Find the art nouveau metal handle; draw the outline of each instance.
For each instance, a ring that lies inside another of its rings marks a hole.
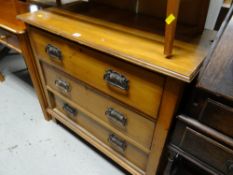
[[[119,88],[123,90],[128,90],[129,88],[129,81],[125,76],[110,69],[106,71],[104,75],[104,79],[108,84]]]
[[[65,111],[70,115],[74,117],[77,115],[77,110],[69,105],[70,104],[65,103],[63,106],[63,110]]]
[[[59,80],[55,80],[55,85],[64,92],[66,93],[70,92],[71,89],[69,83],[66,82],[66,81],[58,79]]]
[[[117,111],[112,108],[108,108],[105,113],[108,118],[112,121],[118,125],[123,126],[121,127],[125,127],[127,123],[127,118],[121,113]]]
[[[109,142],[115,146],[122,152],[124,152],[125,151],[127,147],[127,143],[123,140],[122,140],[113,134],[110,134],[108,140]]]
[[[56,47],[50,44],[49,44],[45,47],[45,51],[49,56],[50,57],[59,61],[63,60],[62,59],[62,53],[59,48]]]

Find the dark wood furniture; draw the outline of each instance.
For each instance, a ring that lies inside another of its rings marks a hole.
[[[233,51],[232,53],[233,28],[232,7],[218,35],[219,39],[215,44],[212,51],[209,55],[204,64],[195,87],[192,91],[193,92],[184,98],[189,99],[188,104],[183,111],[183,114],[177,116],[175,127],[172,131],[172,135],[168,145],[169,154],[166,169],[165,167],[164,174],[176,174],[178,163],[182,158],[203,170],[202,174],[229,175],[233,175]]]

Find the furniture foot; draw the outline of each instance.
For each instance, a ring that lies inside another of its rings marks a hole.
[[[172,170],[173,164],[178,155],[179,154],[173,151],[169,150],[169,152],[167,164],[163,173],[163,175],[171,175],[172,174]]]
[[[3,82],[5,80],[4,76],[0,71],[0,82]]]

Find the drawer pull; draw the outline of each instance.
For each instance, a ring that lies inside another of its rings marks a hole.
[[[62,60],[62,52],[56,47],[50,44],[48,44],[45,49],[46,52],[51,58],[56,59],[60,61]]]
[[[127,123],[127,118],[121,113],[117,111],[112,108],[108,108],[106,112],[105,113],[108,118],[112,121],[123,127],[125,127]]]
[[[110,69],[106,71],[104,75],[104,79],[107,83],[111,85],[119,88],[124,90],[128,90],[129,88],[128,82],[130,81],[125,77],[125,76],[118,73]]]
[[[69,115],[73,116],[73,117],[77,115],[77,110],[69,105],[70,104],[65,103],[63,106],[63,110],[67,112]]]
[[[67,81],[61,80],[55,80],[55,85],[64,92],[66,93],[70,92],[71,89],[69,83],[65,82]]]
[[[126,142],[125,141],[120,139],[116,136],[114,134],[110,134],[108,140],[110,143],[111,144],[114,146],[116,146],[116,147],[119,151],[124,152],[126,150],[127,146]]]

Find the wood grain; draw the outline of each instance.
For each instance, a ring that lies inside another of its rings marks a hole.
[[[164,147],[164,146],[167,136],[172,120],[173,116],[176,111],[183,92],[184,84],[183,82],[171,78],[167,78],[162,99],[162,101],[160,109],[158,121],[157,121],[153,139],[152,143],[151,152],[147,166],[146,174],[149,175],[154,175],[158,168],[160,160]]]
[[[5,80],[4,76],[0,71],[0,82],[3,82]]]
[[[127,158],[128,160],[140,168],[140,169],[145,170],[147,160],[148,156],[146,153],[142,152],[142,151],[125,140],[127,144],[127,149],[126,147],[125,151],[119,151],[117,147],[112,146],[108,141],[108,138],[110,134],[115,134],[119,138],[122,140],[124,140],[124,138],[122,138],[118,135],[110,130],[100,125],[92,119],[86,114],[81,112],[82,111],[78,111],[78,113],[76,117],[69,118],[71,119],[76,123],[78,124],[100,140],[102,142],[110,147],[114,150],[118,151],[120,155]],[[61,112],[59,103],[63,103],[56,97],[56,102],[58,105],[56,109],[56,110]],[[64,112],[63,115],[65,115]]]
[[[45,92],[43,89],[43,88],[39,74],[38,69],[36,66],[36,62],[33,55],[29,39],[27,33],[23,34],[17,35],[20,43],[20,48],[22,51],[22,55],[27,66],[30,76],[31,79],[35,90],[41,106],[43,112],[46,120],[50,120],[51,119],[49,114],[47,113],[46,109],[48,108],[48,104],[47,100],[45,96]]]
[[[82,81],[119,100],[147,114],[154,118],[156,118],[159,106],[163,88],[164,78],[158,74],[153,73],[145,70],[139,67],[134,66],[116,59],[107,55],[101,53],[86,47],[72,43],[68,41],[55,36],[48,33],[43,32],[34,28],[31,30],[29,30],[30,36],[34,46],[36,57],[64,71]],[[103,79],[105,72],[110,69],[126,77],[129,81],[129,90],[122,90],[110,85]],[[54,61],[50,57],[45,51],[46,44],[51,44],[56,47],[59,48],[62,53],[62,61]],[[144,103],[140,103],[142,99],[144,99]]]
[[[21,11],[20,8],[24,9],[25,7],[22,5],[17,5],[15,0],[0,0],[0,14],[1,18],[0,19],[0,27],[5,29],[9,31],[17,34],[21,34],[25,32],[25,27],[24,23],[17,19],[16,18],[17,14],[18,16],[18,11]]]
[[[145,172],[133,164],[129,161],[123,156],[105,144],[97,138],[92,134],[67,117],[57,110],[47,109],[48,112],[54,117],[61,122],[67,126],[84,139],[102,152],[107,155],[113,160],[115,161],[121,166],[127,170],[131,173],[135,175],[145,175]]]
[[[100,123],[116,133],[118,133],[124,137],[128,137],[134,140],[133,142],[137,142],[140,148],[148,153],[150,149],[153,135],[154,127],[154,121],[151,121],[136,113],[128,109],[126,106],[118,104],[118,103],[109,97],[101,93],[96,91],[88,86],[74,79],[69,77],[65,74],[51,67],[47,66],[43,63],[43,71],[46,79],[47,85],[47,89],[54,93],[54,94],[58,96],[65,101],[67,101],[72,105],[78,109],[82,109],[85,114],[87,110],[92,116],[97,119]],[[125,127],[117,125],[107,117],[105,113],[108,108],[112,108],[117,111],[123,114],[127,119],[127,123]],[[67,93],[64,92],[53,83],[57,80],[61,80],[65,81],[70,85],[71,91]],[[140,130],[137,129],[140,128]]]
[[[195,39],[191,39],[187,42],[175,41],[174,48],[174,55],[173,59],[164,59],[163,50],[163,37],[152,33],[146,34],[143,31],[127,28],[127,32],[124,27],[119,26],[117,27],[123,29],[119,31],[111,28],[112,23],[108,22],[104,22],[110,27],[108,28],[101,25],[97,25],[94,23],[87,22],[84,20],[80,20],[69,18],[66,16],[44,11],[35,12],[37,13],[20,15],[19,18],[27,23],[46,30],[81,44],[88,46],[115,56],[124,60],[148,69],[165,74],[166,75],[174,77],[183,81],[190,82],[194,78],[198,71],[200,66],[206,55],[210,46],[210,40],[214,38],[213,33],[206,30],[201,37]],[[147,39],[148,35],[151,35],[150,39]],[[136,35],[131,33],[138,33]],[[96,19],[91,20],[95,21]]]
[[[0,29],[0,43],[14,50],[19,53],[21,53],[22,52],[20,46],[20,45],[17,34],[10,32],[1,28]]]
[[[167,18],[171,15],[173,15],[175,18],[173,22],[169,24],[166,24],[165,35],[165,40],[164,53],[167,58],[170,58],[172,55],[174,40],[175,40],[176,28],[178,17],[179,10],[180,6],[180,0],[168,0],[167,9]]]

